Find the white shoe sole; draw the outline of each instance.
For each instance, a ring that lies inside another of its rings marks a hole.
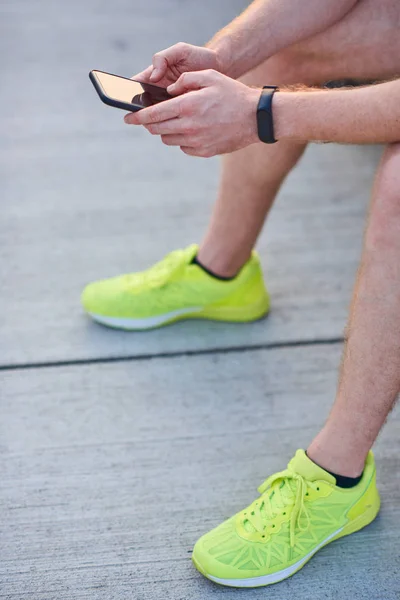
[[[90,312],[88,313],[93,320],[109,327],[128,330],[145,330],[154,328],[173,321],[177,320],[181,317],[188,316],[195,316],[203,311],[203,307],[192,307],[188,308],[183,308],[156,316],[139,319],[113,317],[109,317]]]
[[[341,533],[344,528],[343,526],[325,539],[308,554],[291,566],[272,574],[259,577],[243,579],[223,579],[215,577],[209,574],[198,565],[194,559],[195,565],[202,574],[212,581],[218,584],[230,587],[243,588],[252,588],[265,586],[277,583],[289,577],[302,568],[307,561],[311,559],[314,554],[320,549],[327,544],[334,538]]]

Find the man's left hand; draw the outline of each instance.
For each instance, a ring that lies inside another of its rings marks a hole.
[[[234,151],[259,141],[257,131],[256,112],[261,90],[249,87],[214,70],[203,70],[203,71],[183,73],[175,83],[166,88],[175,98],[124,116],[127,124],[144,125],[151,134],[160,135],[165,145],[180,146],[184,153],[200,157],[209,157]]]

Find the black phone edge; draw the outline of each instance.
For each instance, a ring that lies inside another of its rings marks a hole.
[[[97,92],[100,98],[106,105],[122,109],[122,110],[126,110],[130,112],[136,112],[142,109],[134,105],[117,101],[112,99],[106,95],[105,95],[96,78],[92,71],[89,72],[89,77]]]

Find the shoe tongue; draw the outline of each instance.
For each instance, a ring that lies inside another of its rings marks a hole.
[[[334,485],[337,483],[334,477],[316,464],[307,456],[304,450],[297,450],[297,451],[293,459],[289,462],[288,468],[303,476],[306,480],[311,481],[323,480]]]

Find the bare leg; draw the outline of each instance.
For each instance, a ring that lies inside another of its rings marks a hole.
[[[362,472],[366,457],[400,392],[400,144],[394,144],[386,150],[376,177],[373,193],[369,223],[366,233],[363,254],[354,292],[348,327],[348,337],[344,352],[342,370],[336,400],[327,423],[311,444],[308,453],[310,458],[326,469],[345,476],[356,477]]]
[[[280,85],[302,83],[308,85],[318,85],[328,80],[345,78],[378,79],[395,75],[398,70],[398,55],[400,48],[397,23],[399,14],[396,0],[360,0],[344,18],[326,31],[273,57],[243,78],[244,83],[258,87],[268,84]],[[206,267],[223,276],[233,276],[248,259],[270,208],[283,181],[304,151],[305,145],[279,142],[272,146],[257,144],[225,157],[223,161],[222,180],[210,224],[200,248],[198,258]]]
[[[198,256],[200,262],[222,276],[230,277],[235,275],[249,257],[271,206],[283,181],[303,153],[306,145],[299,143],[289,143],[285,141],[269,146],[260,143],[223,157],[221,184],[212,215],[211,221],[200,248]],[[300,83],[301,75],[288,64],[274,58],[245,76],[242,80],[249,85],[278,84]]]

